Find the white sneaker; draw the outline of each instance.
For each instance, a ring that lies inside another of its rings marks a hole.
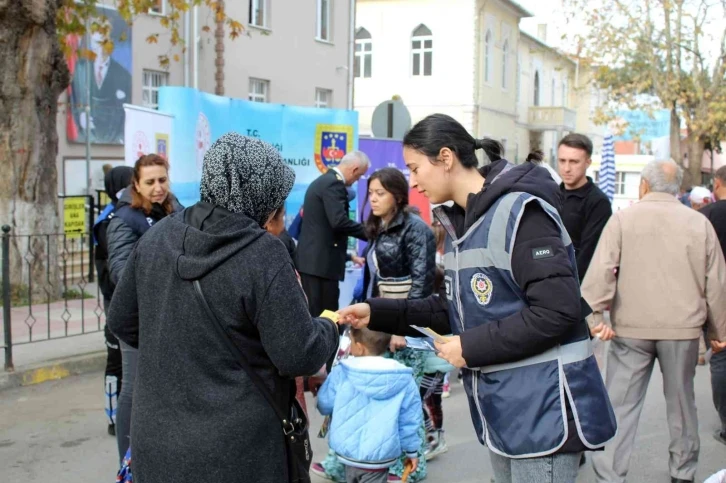
[[[445,439],[443,435],[443,431],[438,431],[433,434],[428,446],[424,454],[426,461],[432,460],[434,458],[448,451],[448,447],[446,443]]]

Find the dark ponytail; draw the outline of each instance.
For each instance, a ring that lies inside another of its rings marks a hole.
[[[498,141],[488,138],[479,140],[472,137],[460,123],[450,116],[443,114],[432,114],[418,122],[405,136],[403,140],[403,145],[411,148],[429,157],[431,162],[435,163],[441,149],[446,147],[456,154],[463,167],[470,168],[477,168],[479,164],[475,154],[476,149],[483,149],[491,162],[502,160],[503,146]]]
[[[541,163],[544,159],[544,152],[541,150],[536,150],[528,154],[526,161],[527,162],[531,162],[535,164],[537,164]]]

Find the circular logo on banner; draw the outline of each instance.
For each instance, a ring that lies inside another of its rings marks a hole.
[[[136,159],[137,159],[149,153],[150,149],[150,145],[148,139],[143,131],[138,131],[134,134],[133,143],[134,149],[136,153]]]
[[[477,301],[480,305],[484,306],[490,303],[493,290],[493,285],[490,278],[485,274],[480,272],[473,275],[471,281],[471,289],[474,294]]]
[[[198,118],[196,128],[195,148],[196,154],[196,161],[198,170],[201,172],[203,168],[204,157],[211,144],[210,126],[207,117],[200,111]]]

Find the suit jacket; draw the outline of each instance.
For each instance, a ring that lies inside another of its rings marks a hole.
[[[348,218],[349,205],[345,183],[339,174],[331,169],[311,183],[305,195],[303,207],[304,219],[299,238],[296,267],[300,273],[332,280],[343,280],[345,273],[347,238],[351,236],[364,240],[366,239],[363,225]]]

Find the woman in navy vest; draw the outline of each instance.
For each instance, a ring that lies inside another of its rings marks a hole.
[[[134,167],[131,186],[121,194],[107,229],[108,259],[108,268],[111,281],[115,286],[120,278],[127,260],[139,238],[156,223],[168,215],[182,209],[175,197],[170,193],[168,176],[169,164],[165,159],[155,154],[149,154],[138,159]],[[118,400],[116,423],[116,433],[120,462],[129,446],[132,395],[136,372],[137,350],[120,341],[122,356],[122,377],[123,383]]]
[[[496,483],[530,483],[534,481],[576,482],[581,453],[600,449],[615,435],[616,421],[593,354],[585,319],[590,309],[581,298],[573,246],[559,215],[559,190],[546,169],[529,163],[515,166],[502,159],[502,145],[491,139],[476,140],[454,118],[436,113],[419,122],[404,138],[404,158],[411,173],[410,184],[436,205],[452,200],[454,205],[435,208],[435,214],[447,232],[444,257],[445,281],[440,296],[417,300],[372,299],[339,311],[344,320],[355,326],[402,335],[418,335],[409,325],[429,327],[440,334],[455,334],[436,343],[440,356],[462,370],[474,428],[481,443],[488,446]],[[475,151],[482,148],[491,162],[481,169]]]

